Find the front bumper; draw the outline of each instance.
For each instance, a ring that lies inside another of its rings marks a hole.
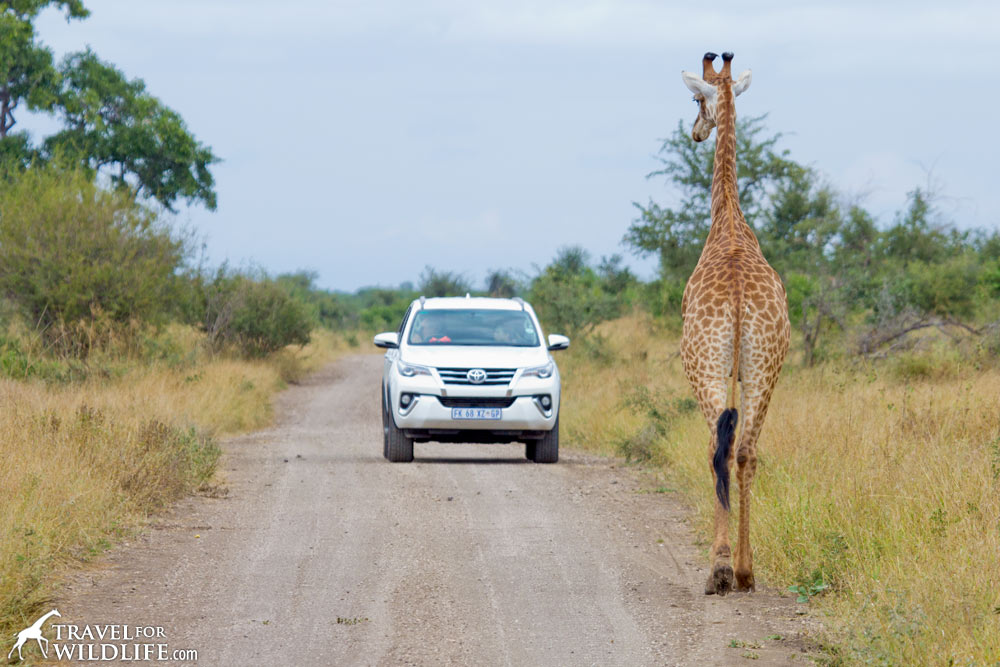
[[[404,377],[395,372],[390,382],[389,403],[397,427],[410,431],[447,430],[469,432],[531,432],[532,436],[555,428],[560,402],[560,380],[557,368],[550,378],[522,377],[519,371],[508,385],[478,386],[445,384],[435,370],[432,376]],[[510,402],[509,406],[501,407],[501,419],[453,419],[451,405],[457,398],[467,407],[495,407],[495,401]],[[411,397],[410,403],[403,408],[400,398],[405,393]],[[546,409],[540,400],[542,396],[549,396],[550,406]]]
[[[443,405],[438,396],[423,394],[414,396],[409,407],[401,411],[397,396],[395,416],[396,425],[403,429],[460,430],[519,431],[550,431],[555,424],[558,403],[554,402],[552,408],[545,411],[536,395],[514,397],[510,406],[500,408],[501,419],[452,419],[452,408]],[[553,400],[558,402],[558,396],[554,396]]]

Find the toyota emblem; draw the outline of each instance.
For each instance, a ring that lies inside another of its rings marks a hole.
[[[468,370],[467,374],[467,378],[471,384],[482,384],[487,378],[487,373],[484,369],[478,368]]]

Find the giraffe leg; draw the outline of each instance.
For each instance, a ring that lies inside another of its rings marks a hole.
[[[709,423],[711,434],[709,442],[708,461],[712,476],[712,494],[715,504],[714,537],[710,552],[711,569],[705,587],[705,594],[709,595],[713,594],[724,595],[733,589],[734,572],[732,565],[732,552],[729,536],[729,510],[723,505],[716,492],[718,478],[714,463],[718,442],[717,422],[725,409],[725,381],[719,380],[720,389],[712,393],[717,398],[702,409]],[[734,450],[730,449],[730,453],[725,465],[727,470],[731,468]]]
[[[715,498],[715,512],[714,529],[715,535],[710,552],[711,568],[705,587],[705,595],[717,594],[721,596],[727,594],[733,587],[734,571],[732,566],[731,549],[728,532],[729,512],[722,504],[715,493],[715,485],[716,475],[712,461],[714,457],[716,436],[713,434],[710,458],[710,467],[712,471],[713,480],[712,493]]]
[[[735,577],[736,581],[735,590],[740,591],[751,591],[755,590],[752,559],[752,553],[749,537],[749,514],[750,492],[752,481],[755,474],[757,458],[754,445],[741,454],[737,454],[737,463],[738,467],[737,476],[739,484],[739,521],[735,564],[736,562]]]
[[[739,518],[737,542],[735,558],[735,590],[740,591],[755,591],[752,556],[749,533],[751,486],[756,473],[757,461],[756,444],[770,398],[771,388],[749,385],[743,388],[742,405],[746,417],[739,444],[736,449],[737,477],[739,485]]]

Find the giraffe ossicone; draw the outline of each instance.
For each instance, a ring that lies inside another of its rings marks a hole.
[[[717,56],[710,51],[703,57],[703,76],[682,71],[683,82],[693,92],[700,109],[691,133],[695,141],[705,141],[716,128],[717,134],[711,196],[711,226],[700,259],[686,286],[682,302],[683,327],[681,354],[684,369],[709,428],[709,464],[715,487],[715,534],[710,553],[712,567],[704,592],[723,595],[733,589],[751,591],[755,587],[749,536],[750,489],[757,465],[756,444],[788,348],[790,332],[786,294],[780,278],[765,260],[756,237],[740,210],[736,167],[735,98],[750,86],[751,70],[743,71],[735,81],[731,77],[732,52],[724,52],[722,69],[716,73],[713,62]],[[729,539],[729,478],[735,459],[739,486],[739,525],[734,559]]]

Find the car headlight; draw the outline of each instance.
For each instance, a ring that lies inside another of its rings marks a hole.
[[[541,379],[546,379],[552,376],[555,366],[556,365],[551,360],[547,364],[540,366],[528,368],[523,371],[522,377],[526,377],[535,376]]]
[[[401,361],[397,361],[397,368],[400,374],[405,377],[412,377],[418,375],[431,375],[430,368],[414,364],[408,364]]]

